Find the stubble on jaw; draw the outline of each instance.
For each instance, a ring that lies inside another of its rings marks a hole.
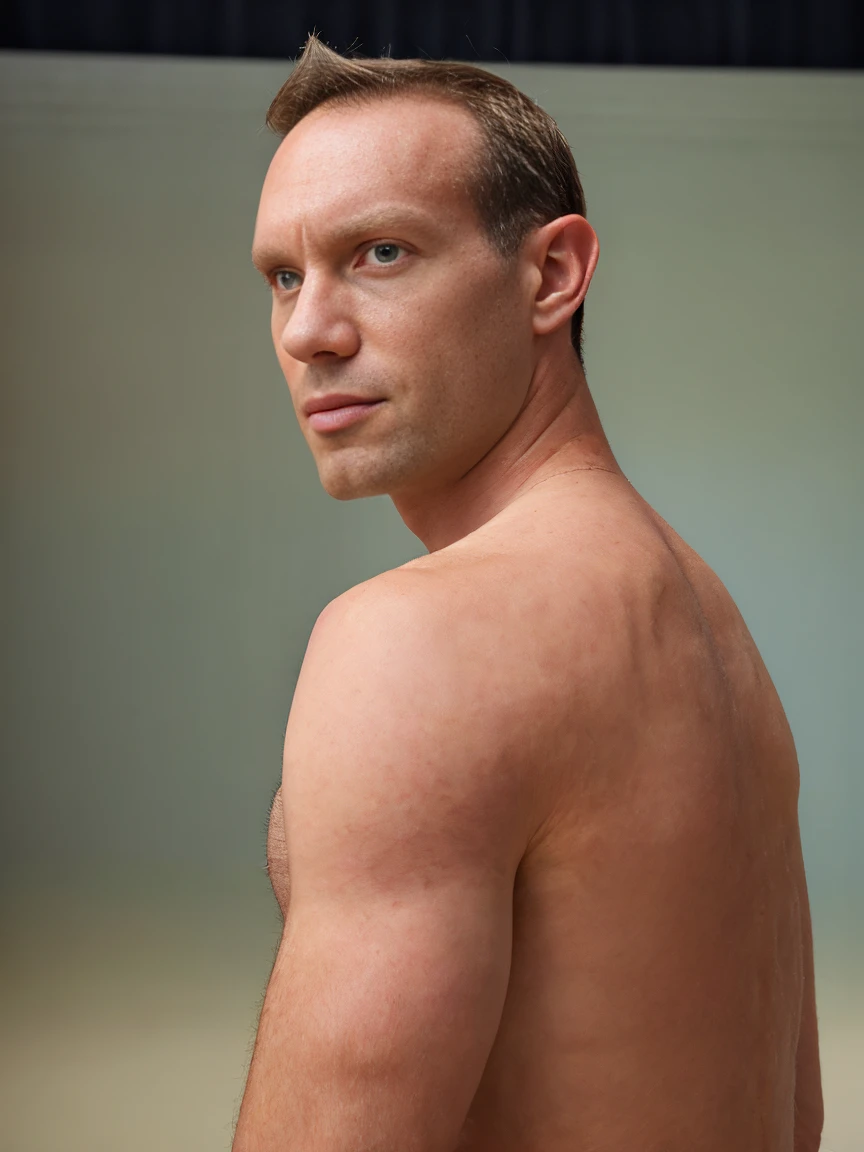
[[[434,437],[429,430],[419,427],[395,430],[389,436],[375,433],[365,422],[360,427],[347,429],[342,433],[327,434],[328,443],[312,449],[322,486],[331,497],[342,501],[393,494],[422,482],[424,476],[419,462],[434,459]],[[367,418],[370,425],[376,420],[376,413]]]

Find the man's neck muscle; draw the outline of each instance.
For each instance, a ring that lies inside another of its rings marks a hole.
[[[556,373],[550,365],[541,363],[534,375],[525,402],[515,421],[497,444],[463,476],[447,486],[409,494],[394,494],[391,499],[407,527],[434,553],[475,531],[502,511],[528,489],[553,476],[572,471],[594,469],[621,473],[604,433],[581,367]]]

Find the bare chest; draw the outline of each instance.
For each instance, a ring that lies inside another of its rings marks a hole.
[[[281,786],[274,798],[269,815],[266,852],[267,856],[267,870],[271,885],[283,916],[287,913],[290,897],[290,880]]]

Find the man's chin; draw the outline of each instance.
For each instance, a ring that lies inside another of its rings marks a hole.
[[[399,451],[373,451],[351,448],[318,456],[316,462],[320,482],[325,491],[333,498],[341,501],[380,496],[390,496],[406,488],[413,488],[422,474],[417,462],[424,457],[416,444],[404,443]]]
[[[337,473],[319,469],[319,479],[326,493],[333,498],[340,501],[348,501],[375,496],[388,495],[389,487],[381,477],[351,475],[343,472]]]

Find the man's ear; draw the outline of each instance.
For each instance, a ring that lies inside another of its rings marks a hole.
[[[540,273],[540,285],[534,300],[533,315],[533,328],[535,335],[546,335],[567,323],[583,301],[599,257],[599,241],[592,227],[583,216],[572,214],[552,221],[535,231],[530,240],[529,256]]]

